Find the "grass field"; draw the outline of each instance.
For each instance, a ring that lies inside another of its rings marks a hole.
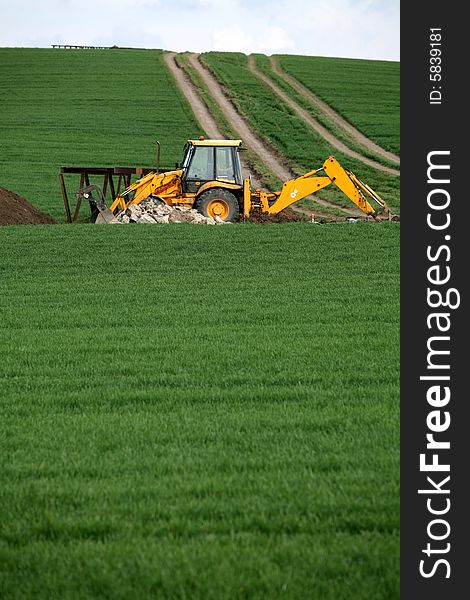
[[[206,600],[283,598],[325,600],[387,600],[399,597],[399,325],[399,225],[362,223],[317,226],[299,223],[279,225],[111,227],[85,226],[17,226],[0,228],[0,457],[0,595],[1,599],[150,598]],[[157,52],[0,49],[0,184],[25,196],[43,211],[64,219],[57,176],[60,164],[151,165],[155,163],[155,138],[163,142],[162,164],[180,159],[182,143],[201,132]],[[316,166],[332,151],[246,70],[246,56],[211,52],[203,57],[250,121],[301,172]],[[399,209],[398,180],[335,153],[338,159],[382,193],[393,209]]]
[[[398,309],[398,223],[357,225],[243,225],[226,227],[160,226],[149,227],[33,226],[1,228],[0,449],[1,456],[0,593],[1,598],[162,598],[221,599],[244,598],[386,599],[399,598]]]
[[[281,55],[279,59],[283,68],[340,113],[346,119],[366,135],[386,149],[399,154],[400,150],[400,62],[386,61]]]
[[[65,218],[58,178],[59,166],[64,165],[88,166],[93,165],[153,166],[156,162],[156,138],[162,143],[162,164],[171,166],[180,159],[185,140],[199,135],[200,131],[185,100],[180,94],[156,51],[134,51],[118,50],[104,51],[36,49],[0,49],[0,94],[3,100],[0,115],[0,184],[26,197],[40,209],[61,220]],[[76,187],[71,192],[77,190],[79,179],[69,176]]]
[[[378,192],[395,212],[399,212],[400,200],[399,178],[379,171],[347,156],[333,148],[321,137],[308,127],[247,68],[247,58],[244,54],[234,53],[211,52],[202,54],[202,59],[226,88],[238,110],[245,115],[262,136],[277,147],[299,173],[303,173],[317,167],[321,166],[328,155],[332,154],[346,167],[354,172]],[[351,203],[340,191],[328,189],[321,192],[323,196],[344,206],[350,207]]]

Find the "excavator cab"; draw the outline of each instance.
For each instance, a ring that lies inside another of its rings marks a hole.
[[[182,188],[184,193],[196,193],[205,183],[218,181],[242,187],[243,181],[239,153],[241,146],[241,140],[189,140],[186,145],[184,156],[181,166],[183,171]]]

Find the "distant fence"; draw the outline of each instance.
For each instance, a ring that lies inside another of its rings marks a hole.
[[[76,49],[110,49],[110,47],[100,46],[88,46],[82,45],[62,44],[52,44],[52,48]]]
[[[135,50],[162,50],[155,48],[147,48],[125,47],[120,47],[115,45],[113,46],[96,46],[86,45],[64,44],[51,44],[52,48],[73,49],[90,49],[103,50],[112,49]]]

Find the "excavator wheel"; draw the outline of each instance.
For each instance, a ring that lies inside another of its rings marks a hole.
[[[204,192],[196,199],[195,208],[204,216],[213,218],[217,216],[224,221],[237,222],[240,215],[240,208],[237,198],[230,192],[223,188],[214,188]]]

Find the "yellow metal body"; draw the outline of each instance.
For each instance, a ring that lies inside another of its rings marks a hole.
[[[238,192],[242,189],[240,185],[233,184],[218,180],[205,183],[194,193],[182,193],[182,187],[181,185],[183,170],[178,170],[160,174],[150,173],[129,186],[121,195],[118,195],[109,208],[115,214],[123,211],[133,204],[138,204],[147,198],[152,195],[157,196],[167,204],[172,205],[178,204],[189,205],[193,205],[196,198],[205,191],[215,188],[223,188],[232,191]]]
[[[110,207],[110,211],[116,214],[123,211],[133,204],[138,204],[152,195],[157,196],[169,205],[180,204],[192,206],[199,195],[212,188],[224,188],[239,194],[243,190],[241,186],[221,178],[212,181],[201,183],[196,192],[183,192],[182,188],[183,168],[159,174],[152,172],[146,175],[132,184],[116,197]],[[188,144],[195,146],[238,147],[242,144],[242,140],[188,140]],[[228,209],[223,201],[218,203],[214,201],[207,209],[222,218],[228,214]]]
[[[182,169],[159,174],[151,172],[128,187],[122,194],[117,196],[109,208],[112,212],[125,210],[129,206],[133,204],[137,204],[151,195],[157,195],[161,197],[165,196],[165,202],[172,204],[172,198],[181,197],[181,178],[183,173]]]
[[[251,192],[250,185],[250,180],[247,178],[244,179],[243,194],[243,217],[248,218],[251,212],[252,208]]]
[[[194,146],[207,146],[228,147],[240,147],[242,143],[242,140],[222,140],[206,139],[201,140],[188,140],[188,143]]]
[[[267,214],[277,214],[294,203],[332,184],[336,185],[360,210],[376,219],[381,219],[367,199],[375,200],[390,219],[392,216],[384,200],[370,187],[351,172],[341,166],[333,157],[329,156],[321,167],[284,183],[281,192],[267,192],[260,190],[251,190],[250,179],[244,179],[242,186],[221,178],[216,180],[196,183],[199,187],[196,192],[183,192],[184,169],[178,169],[159,174],[152,172],[130,185],[122,194],[118,195],[109,208],[115,215],[133,204],[138,204],[151,195],[157,196],[169,205],[179,204],[193,206],[198,196],[209,189],[224,188],[233,193],[239,202],[241,215],[247,219],[255,208]],[[187,143],[195,146],[238,147],[242,145],[242,140],[189,140]],[[229,215],[229,207],[224,199],[214,198],[207,208],[209,216],[218,216],[223,219]]]
[[[384,200],[369,186],[363,182],[352,172],[343,168],[335,158],[330,155],[325,161],[322,167],[311,171],[294,179],[285,182],[280,192],[267,193],[257,190],[251,194],[256,197],[261,211],[270,214],[277,214],[292,204],[322,189],[331,184],[335,184],[360,210],[379,221],[380,217],[368,201],[367,197],[377,202],[388,218],[392,218],[390,211]],[[318,176],[319,171],[327,175]]]
[[[379,197],[373,190],[364,184],[350,172],[345,170],[331,155],[324,163],[322,168],[311,171],[300,177],[285,182],[280,193],[275,193],[276,199],[269,207],[266,212],[270,214],[276,214],[292,204],[320,190],[333,183],[343,191],[347,197],[367,215],[374,215],[375,211],[365,197],[364,192],[370,197],[374,196]],[[319,171],[326,173],[326,176],[316,176]],[[263,209],[264,200],[261,194],[260,202]],[[359,187],[359,183],[365,187]]]
[[[205,191],[209,189],[218,188],[222,188],[226,189],[231,190],[236,193],[242,189],[240,185],[235,184],[226,182],[222,179],[211,181],[202,185],[198,190],[198,192],[192,197],[196,197]]]

